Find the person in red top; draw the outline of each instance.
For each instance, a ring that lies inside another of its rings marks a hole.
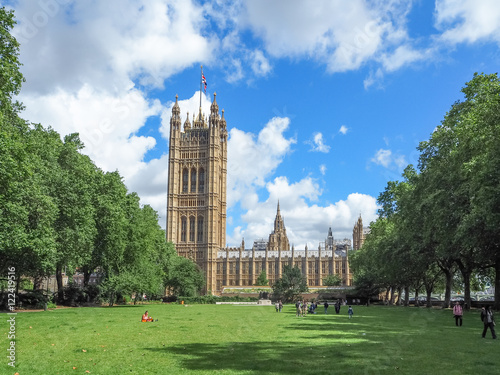
[[[142,322],[148,322],[153,321],[153,318],[148,316],[148,311],[145,311],[145,312],[142,317]]]
[[[462,306],[460,305],[458,301],[457,301],[454,306],[453,309],[453,314],[456,321],[456,326],[462,326],[462,322],[463,312]]]

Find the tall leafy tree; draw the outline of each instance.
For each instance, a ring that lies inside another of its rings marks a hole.
[[[18,276],[17,281],[21,280],[21,275],[35,277],[46,274],[50,271],[55,245],[53,238],[52,224],[56,214],[56,207],[44,188],[44,184],[37,171],[44,168],[36,154],[37,144],[33,137],[30,137],[30,126],[17,115],[23,106],[13,99],[20,91],[24,79],[20,71],[19,52],[19,44],[10,33],[15,23],[13,12],[1,7],[0,12],[0,265],[14,267]]]
[[[269,285],[269,282],[267,278],[266,271],[264,270],[262,270],[257,279],[255,285],[258,286],[265,286]]]
[[[177,296],[184,296],[189,297],[198,295],[204,286],[205,284],[205,279],[201,270],[194,262],[186,258],[178,256],[173,256],[170,263],[168,275],[165,282],[166,286],[170,291],[173,294]]]
[[[307,281],[306,277],[302,274],[301,270],[296,266],[292,268],[292,267],[286,264],[283,268],[282,277],[275,282],[272,288],[274,297],[288,302],[296,300],[299,295],[304,292],[308,291]]]

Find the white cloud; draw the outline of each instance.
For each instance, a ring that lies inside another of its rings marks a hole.
[[[379,149],[371,159],[370,161],[375,164],[380,165],[386,168],[391,168],[404,169],[407,164],[404,155],[394,155],[391,150],[387,149]]]
[[[327,169],[326,165],[323,164],[319,166],[320,172],[323,176],[324,174],[325,176]]]
[[[410,6],[396,2],[369,4],[361,0],[345,2],[339,1],[316,1],[313,5],[306,2],[294,2],[292,7],[288,1],[275,1],[256,0],[246,3],[247,23],[254,33],[263,39],[268,53],[276,57],[311,57],[326,64],[330,72],[336,72],[356,69],[366,62],[377,57],[379,53],[386,51],[396,45],[400,45],[408,40],[405,23]]]
[[[461,42],[472,43],[480,40],[489,41],[500,43],[500,8],[497,0],[484,0],[480,1],[468,0],[436,0],[435,17],[437,28],[444,31],[438,38],[443,42],[456,44]]]
[[[28,81],[23,90],[43,93],[52,88],[57,87],[74,92],[79,90],[83,84],[88,84],[101,90],[106,89],[111,92],[129,89],[133,86],[132,80],[137,79],[143,84],[162,87],[164,79],[198,61],[209,61],[212,57],[212,50],[217,42],[201,35],[205,20],[201,9],[190,1],[170,1],[154,0],[150,1],[116,0],[97,2],[76,1],[64,6],[58,6],[52,11],[45,24],[37,23],[37,15],[48,14],[43,7],[44,1],[20,1],[16,8],[16,15],[20,21],[14,32],[21,42],[21,61],[37,61],[37,64],[27,64],[23,72]]]
[[[381,165],[387,168],[390,164],[392,160],[391,158],[392,154],[391,150],[389,150],[379,149],[371,160],[374,164]]]
[[[376,83],[379,87],[381,87],[381,83],[384,76],[384,74],[381,68],[379,68],[375,70],[377,71],[370,71],[370,72],[367,78],[363,82],[365,90],[366,90]]]
[[[289,183],[285,177],[278,177],[266,185],[270,197],[264,202],[255,202],[243,217],[247,227],[239,226],[226,238],[233,246],[241,242],[241,238],[245,238],[247,248],[250,248],[254,240],[262,238],[266,240],[273,229],[273,224],[276,213],[277,203],[279,199],[281,213],[285,223],[289,240],[297,249],[303,249],[306,243],[312,249],[316,249],[320,241],[325,240],[330,226],[336,239],[352,238],[352,231],[357,219],[361,213],[365,225],[376,219],[378,206],[375,198],[368,195],[356,193],[351,194],[344,200],[325,206],[320,206],[316,204],[309,204],[308,201],[315,201],[321,194],[319,187],[310,177],[306,178],[296,183]]]
[[[283,159],[291,151],[291,147],[296,141],[292,138],[286,138],[283,133],[288,129],[289,123],[289,118],[273,117],[260,132],[256,139],[254,134],[245,132],[235,128],[231,128],[228,143],[228,207],[231,207],[235,202],[240,201],[243,207],[251,207],[255,199],[255,189],[263,187],[267,178],[272,174]]]
[[[322,133],[318,132],[313,134],[313,138],[311,141],[307,141],[306,143],[311,145],[312,147],[310,151],[328,153],[330,149],[330,146],[326,145],[323,140],[323,136]]]
[[[348,132],[349,129],[344,125],[342,125],[339,130],[339,134],[340,133],[344,135]]]
[[[262,51],[258,50],[256,50],[251,54],[252,62],[252,69],[257,76],[265,76],[271,71],[271,67],[269,62],[268,60],[264,55]]]
[[[29,94],[23,96],[23,101],[26,107],[23,117],[32,122],[41,123],[45,126],[51,126],[63,136],[70,133],[78,132],[85,145],[83,152],[91,157],[99,167],[107,171],[118,170],[126,178],[132,176],[138,169],[144,154],[156,144],[156,140],[152,137],[138,136],[133,135],[145,124],[148,117],[160,114],[161,107],[158,101],[150,101],[143,97],[142,93],[136,90],[125,91],[118,96],[114,96],[107,93],[98,91],[88,85],[84,85],[75,95],[59,89],[56,93],[39,96]]]
[[[408,45],[403,45],[398,47],[393,51],[386,53],[382,54],[381,59],[382,64],[384,68],[387,72],[392,72],[401,68],[402,67],[410,64],[420,60],[424,60],[428,58],[427,53],[414,49]]]

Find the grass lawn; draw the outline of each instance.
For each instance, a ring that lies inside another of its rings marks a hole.
[[[136,306],[58,309],[44,312],[19,312],[16,317],[16,369],[9,368],[6,356],[2,355],[0,374],[38,375],[70,374],[299,374],[500,374],[500,340],[492,340],[489,331],[486,339],[481,339],[482,325],[478,311],[465,312],[464,326],[456,327],[451,310],[374,306],[368,307],[354,306],[354,317],[349,321],[346,307],[342,307],[341,313],[336,315],[332,305],[328,315],[324,315],[322,306],[318,308],[318,314],[300,318],[296,317],[293,305],[286,305],[282,313],[276,313],[273,306],[193,305],[142,305]],[[2,353],[8,352],[7,315],[1,313]],[[146,309],[159,322],[141,323],[139,318]]]

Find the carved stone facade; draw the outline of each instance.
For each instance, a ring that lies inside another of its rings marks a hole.
[[[180,110],[177,99],[173,107],[170,122],[170,133],[168,183],[166,239],[174,243],[178,254],[191,259],[198,264],[206,275],[207,290],[216,291],[216,263],[219,250],[225,246],[226,232],[226,192],[227,160],[227,129],[223,110],[221,118],[215,95],[208,120],[202,115],[201,106],[197,117],[190,123],[188,114],[184,123],[184,131],[181,131],[181,123]]]
[[[322,279],[331,274],[337,274],[341,276],[344,285],[352,285],[352,277],[349,270],[348,253],[351,244],[349,240],[335,241],[330,228],[327,239],[319,245],[317,250],[297,250],[292,246],[291,250],[279,204],[273,230],[263,251],[263,240],[255,242],[251,249],[245,249],[244,240],[239,248],[225,248],[226,224],[227,135],[227,128],[224,113],[220,116],[215,94],[208,120],[203,115],[201,109],[191,125],[188,114],[181,131],[181,119],[177,96],[170,121],[170,135],[166,234],[167,240],[174,242],[178,254],[191,259],[198,264],[205,274],[206,280],[206,290],[218,294],[227,286],[253,286],[263,269],[271,286],[281,277],[284,265],[297,266],[307,278],[309,287],[322,286]]]
[[[296,250],[293,245],[290,250],[283,219],[278,205],[274,231],[270,235],[265,251],[259,251],[259,241],[254,242],[252,249],[245,249],[244,241],[240,247],[221,249],[217,262],[217,287],[219,291],[226,287],[241,287],[254,285],[260,273],[264,270],[271,287],[282,275],[284,265],[297,266],[306,277],[309,287],[323,286],[323,279],[332,274],[340,275],[343,285],[352,285],[352,276],[349,270],[348,259],[348,252],[350,248],[350,240],[335,241],[330,228],[327,239],[319,245],[317,250],[309,250],[306,244],[305,250]],[[276,243],[280,243],[282,247],[276,248]]]
[[[357,250],[361,248],[365,240],[366,236],[370,231],[368,227],[363,227],[363,223],[362,220],[361,215],[360,215],[353,229],[353,250]]]

